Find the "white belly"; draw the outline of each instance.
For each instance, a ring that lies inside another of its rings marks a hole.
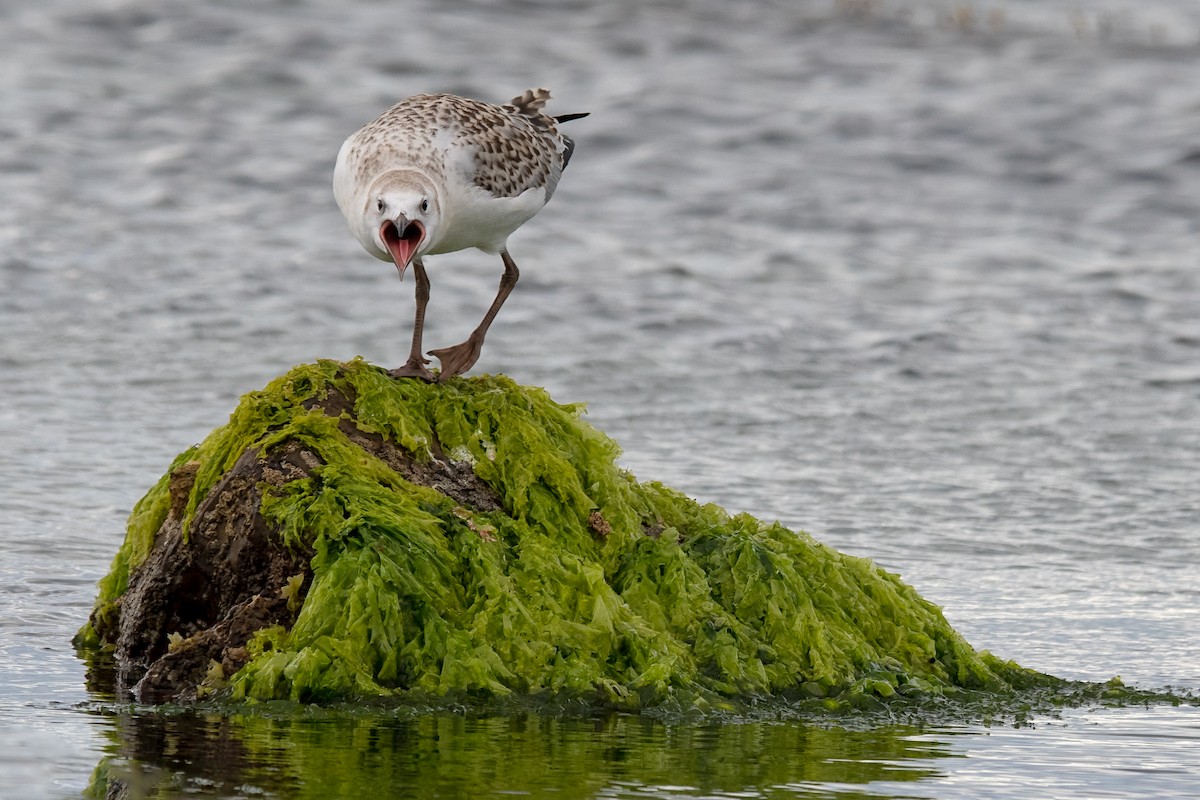
[[[529,189],[517,197],[499,198],[473,186],[467,186],[452,195],[444,220],[445,229],[428,252],[432,255],[470,248],[476,248],[494,254],[504,248],[509,235],[532,217],[546,204],[546,193],[544,188]]]

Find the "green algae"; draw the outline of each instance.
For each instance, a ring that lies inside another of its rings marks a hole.
[[[579,699],[620,708],[681,704],[710,706],[754,698],[816,699],[832,706],[864,698],[1008,690],[1055,683],[1053,679],[974,649],[951,628],[937,607],[869,560],[844,555],[800,532],[700,503],[656,482],[639,482],[617,465],[618,445],[582,420],[582,406],[557,404],[541,389],[520,386],[502,376],[475,377],[434,384],[392,379],[381,369],[357,360],[301,365],[243,399],[226,424],[173,462],[198,464],[184,513],[184,536],[198,504],[249,447],[264,452],[290,441],[302,443],[323,462],[308,475],[265,493],[260,511],[289,547],[311,553],[312,582],[293,627],[262,630],[248,644],[251,659],[220,688],[229,699],[322,701],[379,696],[424,699],[535,697]],[[444,457],[466,463],[498,495],[503,511],[474,510],[433,489],[412,482],[354,442],[319,403],[333,391],[353,400],[353,413],[343,413],[360,431],[385,437],[422,462]],[[100,589],[97,614],[111,613],[170,510],[169,471],[134,508],[124,543]],[[105,646],[90,623],[76,640],[84,650]]]

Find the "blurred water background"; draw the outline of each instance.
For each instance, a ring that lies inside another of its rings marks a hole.
[[[239,398],[300,361],[356,356],[397,366],[407,353],[413,286],[361,251],[336,211],[328,184],[342,138],[405,95],[444,90],[499,102],[541,84],[554,90],[552,113],[593,112],[570,127],[579,147],[552,203],[509,243],[523,273],[475,369],[546,387],[559,402],[587,401],[590,421],[620,442],[629,469],[725,507],[781,522],[902,574],[976,646],[1061,677],[1195,691],[1200,681],[1200,7],[1189,0],[926,2],[922,0],[583,1],[235,2],[5,0],[0,3],[0,798],[76,797],[106,755],[155,781],[174,773],[180,794],[227,797],[351,796],[321,764],[356,764],[361,789],[397,797],[482,796],[494,791],[553,797],[1194,797],[1200,785],[1200,712],[1195,706],[1076,710],[1014,725],[879,726],[857,731],[788,723],[666,725],[648,720],[475,719],[445,714],[401,720],[180,720],[102,704],[88,694],[68,639],[85,619],[132,506],[178,453],[223,422]],[[471,251],[431,259],[430,348],[460,341],[492,298],[500,260]]]

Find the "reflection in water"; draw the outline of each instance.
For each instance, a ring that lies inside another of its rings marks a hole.
[[[869,783],[918,781],[938,775],[930,761],[952,755],[947,743],[908,725],[858,731],[796,723],[751,722],[674,725],[641,717],[620,715],[586,718],[529,714],[482,717],[446,713],[367,715],[310,709],[300,716],[238,715],[192,712],[111,714],[111,754],[98,766],[90,793],[96,797],[143,797],[170,794],[229,797],[470,797],[503,793],[568,797],[693,797],[737,793],[741,796],[854,796]]]

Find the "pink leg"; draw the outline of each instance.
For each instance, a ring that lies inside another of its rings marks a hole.
[[[463,343],[449,347],[430,351],[429,354],[438,358],[442,364],[438,380],[443,381],[468,370],[475,364],[480,354],[485,335],[499,310],[517,283],[519,276],[519,271],[516,264],[506,250],[501,250],[500,254],[506,268],[501,279],[498,292],[482,321]]]
[[[392,377],[413,377],[433,383],[436,377],[424,366],[430,362],[422,356],[422,341],[425,311],[430,295],[430,285],[426,271],[420,258],[413,261],[416,284],[416,309],[411,348],[409,357],[405,364],[390,371]]]

